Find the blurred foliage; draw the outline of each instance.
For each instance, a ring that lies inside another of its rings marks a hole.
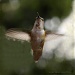
[[[1,20],[4,26],[8,27],[6,28],[17,27],[26,27],[24,26],[29,27],[31,26],[32,28],[36,15],[37,17],[37,13],[35,12],[39,12],[40,16],[41,16],[45,19],[46,19],[50,18],[54,16],[58,16],[58,17],[62,18],[66,16],[70,13],[71,8],[72,0],[29,0],[31,1],[27,0],[2,0],[1,4],[0,4],[2,8],[2,12],[1,10],[2,13],[0,13],[2,17],[1,16]],[[15,4],[11,3],[11,2],[15,2]],[[17,9],[14,8],[18,7],[17,8]],[[12,4],[12,6],[10,5]],[[13,8],[11,7],[13,6]]]
[[[72,0],[1,0],[0,5],[0,75],[40,75],[38,74],[43,75],[59,75],[57,74],[66,75],[71,75],[75,74],[75,73],[72,66],[71,66],[70,62],[74,61],[72,60],[73,61],[68,61],[64,60],[63,62],[58,62],[54,59],[50,60],[45,68],[42,69],[38,68],[34,62],[34,61],[30,53],[30,51],[31,47],[29,43],[25,42],[23,44],[19,41],[15,41],[11,40],[10,41],[6,39],[4,35],[6,30],[6,29],[14,27],[13,28],[19,27],[18,28],[22,27],[20,28],[26,27],[24,28],[28,29],[26,28],[31,29],[34,23],[35,17],[37,16],[37,12],[39,12],[40,16],[44,18],[45,20],[54,16],[57,16],[62,19],[63,18],[67,16],[70,12],[71,8]],[[15,3],[12,1],[16,1]],[[52,73],[55,72],[57,73]],[[62,73],[63,72],[65,73]]]

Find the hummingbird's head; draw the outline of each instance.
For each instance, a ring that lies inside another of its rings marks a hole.
[[[42,17],[41,18],[37,12],[38,16],[37,16],[34,24],[34,28],[38,30],[40,30],[44,28],[44,19]]]

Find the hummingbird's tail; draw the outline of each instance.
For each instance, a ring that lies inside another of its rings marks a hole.
[[[37,61],[38,63],[38,61],[42,54],[42,49],[38,49],[37,51],[33,51],[33,56],[36,64]]]

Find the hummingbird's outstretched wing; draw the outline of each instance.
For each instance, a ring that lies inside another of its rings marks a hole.
[[[28,43],[31,39],[31,32],[28,30],[17,28],[13,28],[8,30],[7,29],[6,34],[5,32],[6,37],[11,38],[15,40],[16,39],[23,41],[28,41]]]
[[[50,31],[46,31],[46,34],[45,41],[53,40],[64,36],[64,34],[58,34]]]

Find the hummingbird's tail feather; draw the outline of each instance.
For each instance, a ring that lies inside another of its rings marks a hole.
[[[31,38],[29,34],[26,32],[21,31],[13,29],[11,29],[7,30],[7,32],[5,34],[5,36],[9,38],[16,39],[23,41],[28,41],[29,42]]]
[[[42,49],[37,49],[39,50],[33,51],[33,55],[35,62],[37,62],[41,56],[42,54]]]
[[[38,63],[38,61],[35,61],[35,63]]]

